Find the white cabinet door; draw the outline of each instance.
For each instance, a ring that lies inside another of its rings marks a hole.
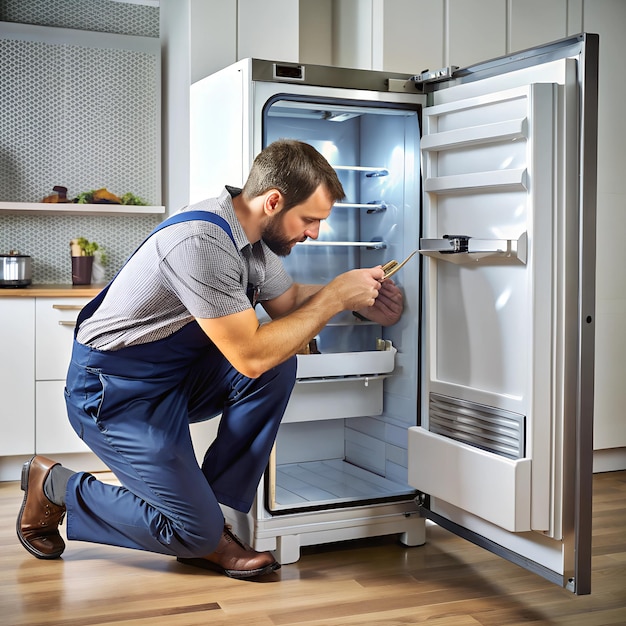
[[[34,342],[35,310],[33,298],[0,298],[0,342],[2,358],[0,360],[0,456],[34,454]]]
[[[36,298],[36,380],[65,380],[71,355],[74,329],[78,314],[89,299],[73,297],[69,298]]]
[[[54,454],[84,452],[90,451],[69,425],[66,411],[64,391],[66,374],[71,356],[75,324],[78,314],[89,299],[69,297],[71,298],[36,298],[36,417],[35,421],[36,427],[35,449],[38,454]]]

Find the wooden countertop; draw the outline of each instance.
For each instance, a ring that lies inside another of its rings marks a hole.
[[[104,284],[81,285],[61,284],[32,284],[26,287],[16,288],[9,287],[7,288],[0,288],[0,297],[82,297],[91,298],[98,294],[104,288]]]

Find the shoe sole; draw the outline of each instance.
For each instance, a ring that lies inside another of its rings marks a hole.
[[[47,560],[59,558],[63,552],[64,549],[57,553],[49,554],[41,552],[31,545],[23,536],[21,530],[21,522],[26,504],[28,493],[28,480],[30,467],[33,459],[24,463],[21,474],[21,488],[25,493],[16,524],[16,529],[18,538],[26,550],[39,559],[45,559]]]
[[[263,575],[269,574],[281,568],[281,563],[275,562],[262,568],[251,570],[232,570],[226,569],[205,559],[199,558],[186,558],[178,557],[177,561],[185,565],[193,566],[199,568],[218,572],[234,579],[245,579]]]

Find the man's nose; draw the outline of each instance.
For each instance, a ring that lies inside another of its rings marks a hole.
[[[320,227],[319,223],[314,227],[312,227],[305,229],[304,234],[307,237],[313,239],[317,239],[319,235]]]

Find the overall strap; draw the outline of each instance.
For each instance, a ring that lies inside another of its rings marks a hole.
[[[217,214],[206,211],[197,210],[178,213],[168,218],[159,224],[144,240],[135,250],[116,274],[101,292],[90,301],[79,313],[76,324],[74,333],[74,337],[76,337],[80,324],[85,320],[90,318],[100,306],[110,286],[119,272],[134,255],[146,242],[152,235],[165,228],[174,224],[190,221],[200,220],[212,223],[216,225],[226,232],[235,246],[237,245],[233,236],[231,227],[225,219]]]
[[[139,247],[149,239],[152,235],[166,227],[175,224],[188,221],[199,220],[210,222],[222,228],[229,236],[235,246],[236,244],[230,225],[223,217],[211,212],[198,210],[181,212],[174,215],[165,220],[155,228]]]

